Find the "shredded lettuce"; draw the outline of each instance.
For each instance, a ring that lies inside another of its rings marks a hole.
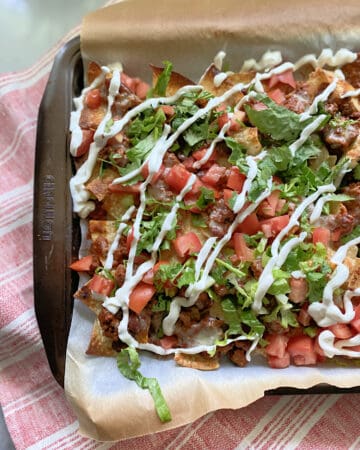
[[[309,120],[304,121],[300,121],[300,116],[292,111],[282,106],[278,105],[274,102],[265,94],[258,94],[255,98],[257,101],[261,102],[267,106],[267,109],[259,110],[255,110],[249,105],[245,105],[244,108],[251,123],[258,128],[261,133],[268,135],[273,139],[277,141],[283,141],[288,142],[296,140],[304,128],[309,124]]]
[[[171,414],[158,382],[155,378],[148,378],[143,376],[139,371],[141,363],[137,352],[134,347],[129,347],[120,351],[117,357],[117,365],[120,371],[125,378],[135,381],[141,389],[148,389],[153,399],[158,417],[164,423],[172,420]]]
[[[155,86],[148,95],[149,96],[155,96],[153,95],[161,96],[165,96],[167,87],[169,83],[171,76],[173,65],[172,63],[168,61],[164,61],[163,64],[164,64],[164,68],[162,72],[158,78]]]

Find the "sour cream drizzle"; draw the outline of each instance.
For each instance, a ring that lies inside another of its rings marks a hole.
[[[121,84],[120,77],[120,71],[115,69],[112,76],[109,88],[108,102],[107,111],[104,117],[100,123],[94,135],[94,141],[90,146],[88,157],[86,161],[82,165],[77,172],[75,176],[70,179],[70,186],[73,202],[73,209],[81,218],[85,218],[90,212],[94,210],[95,206],[93,202],[88,201],[90,196],[84,185],[90,178],[97,160],[98,152],[105,146],[107,139],[104,135],[105,126],[112,116],[111,109]],[[106,69],[102,69],[105,73]]]
[[[341,95],[341,98],[355,97],[360,95],[360,89],[356,89],[356,90],[349,91]]]
[[[293,238],[285,244],[279,252],[279,248],[281,241],[289,232],[293,227],[299,224],[299,219],[303,213],[311,204],[315,202],[317,198],[325,192],[331,192],[335,191],[335,186],[332,184],[319,187],[317,191],[302,201],[292,214],[287,226],[283,228],[274,240],[271,247],[271,256],[259,278],[258,285],[254,298],[252,308],[255,312],[259,313],[262,307],[262,301],[267,291],[274,281],[274,278],[272,272],[274,268],[280,268],[284,263],[288,255],[293,248],[305,240],[306,236],[305,232],[301,233],[299,237]]]
[[[258,206],[271,192],[272,180],[270,179],[268,183],[268,188],[258,197],[256,201],[249,206],[242,212],[238,214],[234,221],[230,226],[227,232],[220,241],[219,241],[211,252],[212,245],[216,242],[208,240],[206,248],[202,253],[201,260],[202,265],[206,262],[203,272],[200,278],[193,283],[189,285],[185,293],[186,297],[175,297],[171,303],[169,313],[163,322],[163,326],[164,334],[171,335],[174,333],[175,325],[179,315],[182,306],[191,306],[195,304],[200,294],[210,287],[214,282],[214,281],[209,274],[215,262],[215,261],[222,249],[231,238],[237,226],[257,208]],[[246,187],[244,182],[243,192],[251,186],[250,182]],[[246,193],[243,195],[245,204]]]
[[[120,221],[121,221],[118,227],[116,234],[112,243],[109,249],[104,265],[104,269],[108,269],[109,271],[112,267],[113,261],[113,255],[118,246],[120,238],[123,232],[127,226],[127,222],[131,217],[131,216],[135,209],[135,205],[131,206],[130,206],[123,216],[121,217]]]
[[[163,134],[144,163],[149,165],[149,175],[141,186],[140,204],[133,227],[134,238],[130,250],[124,285],[118,289],[114,297],[105,299],[104,306],[114,314],[122,307],[123,318],[119,326],[119,337],[124,343],[163,355],[179,352],[190,354],[215,350],[217,345],[197,345],[191,348],[165,349],[156,345],[138,343],[128,332],[129,311],[128,306],[129,298],[133,289],[141,280],[144,274],[154,266],[159,248],[167,233],[171,228],[181,201],[192,186],[196,178],[193,174],[176,200],[152,248],[151,259],[141,264],[134,274],[133,268],[137,245],[140,238],[139,230],[146,203],[145,191],[153,176],[159,169],[166,151],[173,145],[181,134],[197,120],[238,92],[248,88],[253,84],[257,92],[263,92],[261,81],[290,69],[296,70],[308,62],[317,68],[326,65],[341,65],[355,60],[357,55],[342,48],[334,56],[331,50],[327,49],[316,59],[314,55],[307,55],[294,64],[286,63],[269,70],[282,61],[280,52],[273,52],[263,56],[263,63],[268,72],[262,74],[258,73],[250,83],[238,83],[222,95],[209,100],[206,106],[182,124],[175,133],[169,136],[170,128],[165,124]],[[268,180],[268,188],[259,196],[257,200],[241,212],[246,200],[246,194],[250,189],[257,170],[256,158],[261,159],[261,154],[256,157],[248,157],[249,172],[242,191],[236,199],[233,209],[237,216],[220,242],[214,237],[208,239],[199,253],[195,266],[195,282],[187,287],[186,297],[175,297],[171,303],[169,315],[162,321],[165,335],[172,335],[182,306],[190,306],[196,302],[200,294],[214,283],[209,273],[222,249],[231,238],[236,228],[271,193],[272,179]],[[171,104],[188,92],[202,90],[202,86],[185,86],[171,97],[155,98],[147,100],[127,113],[123,118],[115,122],[109,131],[105,133],[105,127],[111,116],[111,107],[120,86],[120,71],[114,70],[110,85],[107,112],[95,133],[94,142],[90,147],[88,159],[70,183],[75,205],[74,209],[81,217],[85,217],[94,208],[88,201],[89,197],[83,185],[88,181],[96,161],[98,151],[106,144],[107,139],[119,133],[130,120],[149,107],[155,108],[162,104]],[[254,311],[260,312],[263,297],[271,285],[272,271],[273,267],[281,267],[291,250],[306,238],[305,232],[291,239],[279,250],[280,240],[298,223],[298,219],[308,206],[312,203],[323,193],[336,190],[334,185],[320,186],[319,190],[303,201],[294,212],[287,227],[282,230],[274,241],[271,248],[272,256],[260,277],[253,307]],[[326,116],[322,114],[305,128],[298,139],[289,147],[293,155],[296,151],[318,127]],[[334,256],[335,260],[341,260],[338,264],[339,271],[334,273],[333,282],[328,283],[329,298],[336,286],[347,279],[346,268],[341,259],[341,247]],[[336,79],[314,100],[308,111],[303,114],[302,121],[317,112],[318,102],[326,100],[336,87]],[[202,160],[195,163],[197,168],[208,161],[217,142],[222,141],[229,126],[229,122],[221,130],[218,136],[214,139]],[[106,268],[111,267],[113,254],[124,227],[121,222],[105,263]],[[240,336],[234,339],[228,339],[227,343],[239,340],[254,340],[246,355],[248,361],[260,337]],[[113,183],[120,183],[129,180],[140,172],[141,168],[125,176],[117,178]],[[347,291],[344,300],[346,315],[351,304],[350,297],[354,295],[351,291]],[[81,110],[77,118],[72,119],[75,136],[73,146],[76,150],[77,129],[76,124],[80,117]],[[123,223],[130,218],[133,209],[129,208],[122,219]],[[255,93],[249,93],[237,104],[238,108]],[[219,54],[218,68],[220,71],[225,54]],[[220,73],[216,82],[221,83],[226,77],[227,73]],[[90,86],[88,91],[102,81],[104,73],[101,78]],[[354,239],[347,246],[354,245]],[[85,90],[79,101],[84,98]]]
[[[80,145],[82,141],[83,134],[80,126],[80,122],[81,114],[83,109],[86,96],[88,92],[94,89],[98,86],[103,82],[105,76],[106,70],[102,70],[101,74],[93,80],[93,82],[86,88],[82,92],[80,96],[74,99],[75,110],[71,112],[70,123],[69,128],[71,132],[70,151],[71,155],[76,157],[77,150]]]
[[[338,288],[342,286],[349,276],[349,269],[343,262],[346,256],[348,250],[351,246],[360,244],[360,237],[357,237],[340,247],[332,257],[331,262],[337,265],[337,266],[330,279],[324,289],[322,302],[315,302],[311,304],[308,309],[308,312],[318,325],[322,327],[333,325],[337,323],[349,323],[354,317],[355,314],[351,302],[347,300],[350,298],[350,292],[344,300],[345,313],[333,302],[334,291]]]

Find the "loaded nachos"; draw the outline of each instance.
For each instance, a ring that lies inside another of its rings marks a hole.
[[[123,348],[146,350],[163,356],[173,354],[178,365],[206,370],[216,369],[225,355],[238,366],[246,366],[254,353],[262,354],[272,368],[284,368],[290,365],[314,365],[333,357],[360,358],[360,260],[357,256],[360,239],[360,102],[360,56],[343,48],[336,53],[325,49],[318,58],[308,54],[295,63],[283,62],[280,52],[267,52],[259,62],[247,60],[238,73],[223,70],[223,53],[218,55],[197,84],[172,70],[172,64],[166,61],[163,68],[152,67],[153,83],[151,87],[141,80],[127,76],[121,66],[102,67],[90,62],[88,73],[89,84],[78,99],[71,120],[71,150],[77,170],[70,184],[75,212],[87,223],[88,252],[70,266],[75,270],[88,273],[91,277],[74,295],[95,312],[96,318],[87,353],[94,355],[117,355]]]

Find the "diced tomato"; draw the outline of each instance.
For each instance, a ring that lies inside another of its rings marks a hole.
[[[134,232],[133,228],[131,228],[127,235],[126,244],[127,252],[129,252],[131,247],[132,242],[134,238]]]
[[[290,338],[287,346],[287,350],[293,359],[295,365],[309,365],[316,364],[317,360],[317,356],[314,350],[314,343],[313,339],[308,336],[297,336]]]
[[[277,235],[281,230],[287,226],[290,220],[290,219],[289,215],[281,215],[283,216],[279,216],[268,219],[263,220],[260,222],[261,228],[267,238],[278,236]]]
[[[123,185],[119,183],[120,184],[111,184],[108,186],[108,190],[112,193],[128,193],[139,194],[140,190],[141,182],[139,182],[132,185]]]
[[[197,253],[202,249],[202,244],[198,236],[193,232],[189,232],[179,236],[173,241],[173,245],[176,252],[179,257],[182,258],[189,256],[192,253]]]
[[[162,163],[159,170],[159,171],[153,175],[151,182],[151,184],[154,184],[159,180],[163,173],[165,169],[165,167]],[[141,171],[141,175],[145,178],[147,178],[149,174],[148,164],[147,163],[142,167]]]
[[[228,131],[232,131],[235,132],[240,130],[241,126],[241,122],[243,122],[246,116],[244,112],[242,111],[236,111],[233,113],[225,113],[219,116],[217,120],[220,130],[226,123],[230,122]]]
[[[88,152],[90,146],[93,141],[94,131],[92,130],[82,130],[82,141],[76,151],[76,157],[80,157],[81,156]]]
[[[236,166],[232,166],[230,170],[230,173],[227,182],[227,187],[236,191],[239,193],[242,191],[243,185],[246,179],[246,176],[242,173],[240,171],[238,167]]]
[[[350,326],[344,323],[340,323],[329,326],[328,328],[335,336],[336,338],[341,339],[347,339],[353,336],[355,334],[354,333],[350,327]]]
[[[250,262],[254,261],[254,251],[247,246],[246,242],[242,233],[234,233],[232,238],[234,245],[235,252],[238,258],[242,261],[250,261]]]
[[[314,351],[308,353],[299,355],[295,355],[293,356],[293,360],[294,364],[298,366],[309,365],[314,365],[317,363],[318,359],[317,355]]]
[[[135,92],[136,80],[133,78],[132,78],[123,72],[121,74],[121,83],[122,83],[129,89],[133,92]]]
[[[261,230],[261,226],[257,216],[256,213],[252,213],[248,216],[247,216],[241,224],[239,224],[236,230],[243,233],[250,235],[256,234],[257,232]]]
[[[314,244],[319,243],[321,243],[327,246],[329,245],[331,233],[329,229],[322,227],[318,227],[313,230],[312,240]]]
[[[208,149],[208,147],[204,146],[192,153],[192,157],[196,160],[198,161],[202,159],[205,155]],[[216,148],[215,148],[212,153],[208,161],[213,162],[217,160],[217,156],[218,157]]]
[[[140,314],[141,312],[154,295],[156,291],[155,287],[145,283],[140,282],[133,290],[129,298],[129,308],[136,313]]]
[[[275,209],[276,213],[281,213],[286,203],[286,200],[284,199],[279,199],[278,201]]]
[[[91,109],[96,109],[100,106],[102,102],[102,98],[101,93],[99,89],[91,89],[86,95],[85,102],[87,106]]]
[[[89,271],[92,265],[93,261],[93,257],[92,255],[88,255],[72,263],[70,266],[71,269],[80,272],[85,271]]]
[[[230,209],[230,203],[229,203],[234,193],[234,191],[229,189],[224,189],[223,192],[223,197],[226,204]]]
[[[192,174],[181,164],[177,164],[172,166],[168,172],[164,176],[165,181],[170,188],[177,193],[180,193],[185,186],[189,179]]]
[[[175,113],[175,108],[171,105],[162,105],[160,107],[166,116],[170,117],[174,115]]]
[[[318,361],[324,361],[325,359],[325,354],[323,350],[320,346],[318,341],[318,337],[316,337],[314,341],[314,350],[318,357]]]
[[[283,358],[287,352],[286,351],[287,344],[289,339],[286,335],[282,334],[268,334],[265,338],[268,343],[266,347],[265,346],[265,351],[268,355],[273,356],[275,356],[279,358]]]
[[[291,277],[289,281],[290,289],[289,298],[292,302],[296,303],[300,303],[302,302],[306,299],[308,291],[308,286],[307,282],[305,278],[297,278]]]
[[[106,296],[110,295],[115,286],[115,283],[110,279],[109,279],[97,274],[95,274],[88,284],[88,287],[93,291]]]
[[[284,92],[278,88],[276,88],[268,91],[267,94],[273,101],[280,105],[282,105],[285,101],[286,98]]]
[[[350,323],[350,324],[353,328],[354,329],[359,333],[360,333],[360,305],[358,305],[354,308],[355,312],[355,316],[354,318]]]
[[[156,273],[161,265],[165,265],[169,264],[169,261],[165,260],[159,260],[154,266],[154,267],[147,272],[145,274],[142,279],[142,280],[144,283],[152,285],[154,281],[154,277]]]
[[[220,181],[224,176],[226,171],[226,168],[215,163],[207,170],[207,171],[203,177],[202,176],[202,181],[212,186],[216,187]]]
[[[285,353],[283,357],[272,356],[268,356],[267,359],[267,361],[270,367],[279,369],[288,367],[290,364],[290,357],[289,353]]]
[[[182,161],[182,163],[187,170],[191,171],[192,167],[193,168],[195,160],[194,159],[192,156],[190,156],[186,158]]]
[[[178,338],[175,336],[164,336],[164,337],[160,339],[160,344],[162,348],[167,349],[174,348],[178,346]]]
[[[281,191],[275,190],[267,198],[262,201],[257,210],[259,214],[260,215],[264,217],[270,218],[275,216],[277,205],[279,200],[280,192]]]
[[[139,98],[143,100],[145,99],[150,88],[149,84],[141,80],[135,80],[137,81],[135,85],[135,93]]]
[[[270,79],[268,85],[270,89],[274,87],[279,84],[284,84],[289,86],[293,88],[294,90],[296,87],[296,82],[294,78],[292,69],[288,70],[278,74],[273,74]]]

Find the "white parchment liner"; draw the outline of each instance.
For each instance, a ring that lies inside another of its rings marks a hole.
[[[319,54],[325,46],[336,50],[343,47],[360,51],[360,5],[359,1],[304,0],[296,5],[284,0],[242,2],[226,0],[215,2],[208,0],[129,0],[88,15],[83,21],[82,46],[83,57],[104,64],[121,61],[127,73],[149,79],[148,63],[159,64],[164,60],[172,60],[176,70],[183,73],[196,81],[219,50],[225,50],[231,68],[239,70],[244,59],[258,58],[268,49],[280,49],[285,57],[293,61],[307,53]],[[76,300],[68,345],[65,380],[66,395],[78,417],[82,433],[95,439],[113,441],[160,431],[186,424],[211,411],[222,408],[238,408],[243,407],[263,396],[266,390],[287,386],[305,389],[322,382],[341,387],[360,386],[360,369],[347,367],[291,367],[277,371],[266,366],[264,360],[255,358],[247,368],[239,368],[226,361],[218,371],[202,372],[177,366],[172,359],[160,359],[155,355],[141,353],[142,373],[158,379],[173,416],[173,421],[162,425],[157,417],[150,394],[122,377],[113,358],[90,357],[85,354],[94,318],[93,313]]]

